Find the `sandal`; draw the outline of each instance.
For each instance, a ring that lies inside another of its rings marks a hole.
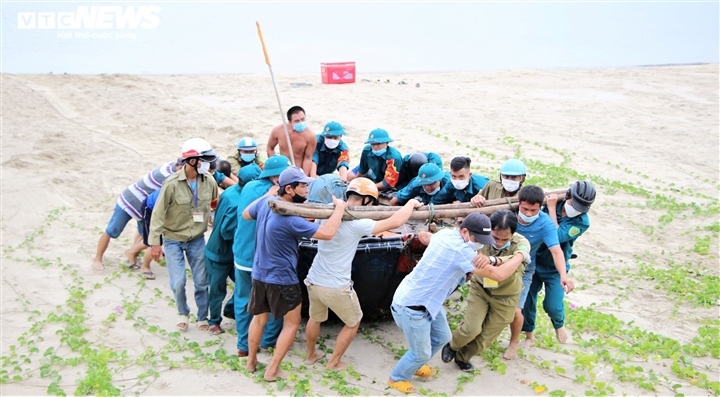
[[[428,378],[436,374],[437,372],[435,369],[426,364],[419,369],[414,373],[414,375],[419,377]]]
[[[394,389],[407,394],[412,393],[417,393],[417,389],[413,386],[411,382],[407,381],[397,381],[393,382],[392,380],[388,380],[388,385]]]
[[[126,264],[126,267],[130,270],[138,270],[142,267],[140,265],[136,260],[134,263],[130,264]]]
[[[156,277],[155,276],[153,272],[149,271],[145,272],[142,272],[142,275],[146,278],[144,279],[151,280],[155,280]]]
[[[222,326],[215,324],[217,325],[214,325],[210,326],[208,330],[211,335],[218,335],[224,332],[224,330],[220,327]]]
[[[185,315],[179,315],[177,320],[176,327],[181,331],[187,331],[189,322],[189,317]]]
[[[198,330],[203,331],[208,331],[209,327],[208,321],[207,320],[203,320],[201,321],[197,321],[197,326]]]

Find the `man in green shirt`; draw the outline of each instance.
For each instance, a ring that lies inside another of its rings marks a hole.
[[[209,328],[207,319],[208,311],[208,285],[204,257],[205,243],[204,234],[207,228],[211,206],[217,203],[218,195],[217,182],[207,174],[211,162],[217,160],[217,155],[206,140],[194,138],[187,141],[182,147],[183,169],[172,175],[164,182],[151,216],[149,239],[152,258],[158,262],[162,253],[160,238],[162,234],[171,287],[175,298],[178,313],[177,328],[184,332],[188,327],[190,309],[187,304],[185,288],[186,281],[185,270],[185,255],[190,267],[195,289],[194,297],[198,308],[197,319],[198,330],[205,331]]]

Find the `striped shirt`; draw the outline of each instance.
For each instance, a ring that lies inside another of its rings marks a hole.
[[[118,199],[117,204],[129,215],[136,220],[140,220],[143,218],[141,210],[141,204],[147,197],[155,191],[160,189],[164,181],[175,172],[175,168],[176,162],[173,161],[162,165],[153,170],[140,180],[124,189]]]
[[[441,230],[433,236],[419,263],[402,281],[394,294],[393,303],[402,306],[424,306],[433,320],[440,313],[443,303],[455,289],[466,274],[475,270],[472,260],[476,255],[475,251],[465,244],[458,228]]]

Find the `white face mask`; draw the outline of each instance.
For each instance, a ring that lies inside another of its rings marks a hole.
[[[206,162],[200,162],[200,166],[197,170],[198,173],[201,174],[205,174],[209,171],[210,167],[210,163]]]
[[[477,251],[483,248],[484,245],[482,243],[476,242],[468,241],[464,243],[473,250],[476,251]]]
[[[583,212],[576,210],[570,203],[566,201],[564,205],[565,212],[568,217],[573,218],[582,214]]]
[[[466,188],[469,184],[469,179],[464,179],[466,180],[451,180],[452,184],[455,188],[457,190],[462,190]]]
[[[334,149],[338,147],[340,142],[340,140],[338,139],[327,139],[327,137],[324,141],[325,145],[330,149]]]
[[[515,181],[507,179],[502,179],[502,184],[504,189],[508,192],[513,192],[517,191],[520,187],[520,181]]]

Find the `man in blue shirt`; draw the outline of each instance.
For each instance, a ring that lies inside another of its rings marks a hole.
[[[567,340],[567,334],[564,328],[564,305],[563,301],[565,293],[562,285],[561,274],[556,268],[553,256],[545,244],[541,244],[536,254],[536,268],[523,310],[524,322],[522,330],[526,335],[526,341],[530,344],[534,343],[534,334],[538,293],[545,284],[545,297],[543,301],[543,307],[551,319],[559,342],[564,344]],[[558,195],[550,195],[547,199],[547,206],[543,209],[550,217],[557,226],[557,234],[566,264],[565,270],[569,271],[570,265],[568,261],[572,255],[574,242],[589,228],[590,224],[587,213],[596,196],[595,188],[588,181],[577,181],[571,187],[562,201],[558,202]]]
[[[438,168],[443,169],[443,165],[442,158],[437,153],[431,152],[418,152],[412,154],[404,155],[402,163],[399,181],[396,187],[399,190],[406,186],[418,175],[419,169],[423,164],[432,163],[438,166]]]
[[[322,175],[334,173],[337,169],[339,177],[343,181],[347,181],[347,174],[349,167],[349,149],[345,142],[341,139],[346,133],[341,124],[335,121],[331,121],[325,125],[322,133],[317,135],[317,144],[312,158],[311,177],[315,178]]]
[[[450,165],[451,183],[445,185],[443,189],[436,195],[433,202],[437,204],[462,203],[468,202],[481,191],[487,183],[489,179],[483,175],[473,174],[470,170],[471,159],[469,157],[459,156],[452,159]]]
[[[356,177],[365,177],[371,180],[375,183],[379,191],[390,190],[396,188],[400,177],[400,170],[402,166],[402,156],[398,150],[388,145],[388,143],[393,141],[386,130],[378,128],[370,132],[367,140],[366,145],[361,154],[360,163]]]
[[[399,205],[403,205],[409,200],[413,198],[419,198],[423,204],[435,203],[435,195],[442,190],[445,185],[449,184],[450,176],[444,172],[436,165],[432,163],[427,163],[420,167],[418,175],[403,189],[397,192],[397,195],[391,199],[389,204],[392,206]]]
[[[224,332],[220,325],[222,319],[221,310],[223,301],[227,293],[227,280],[229,276],[234,283],[235,281],[233,254],[233,244],[234,236],[237,226],[237,211],[243,184],[237,183],[226,190],[220,197],[215,211],[214,224],[212,231],[205,248],[205,265],[207,270],[209,286],[208,292],[209,324],[209,332],[214,335]],[[253,164],[252,167],[248,166],[244,167],[240,170],[240,176],[249,181],[256,178],[259,174],[259,167]],[[231,297],[226,306],[224,312],[229,313],[234,312],[233,301]]]
[[[340,199],[333,198],[334,210],[330,218],[322,224],[311,222],[299,216],[287,216],[273,213],[268,204],[268,200],[282,200],[288,202],[303,203],[308,195],[308,185],[313,179],[306,176],[303,170],[298,167],[290,167],[281,173],[279,180],[278,197],[272,197],[268,194],[250,205],[243,213],[243,219],[256,219],[256,249],[253,263],[251,296],[247,311],[254,315],[250,325],[247,370],[252,373],[257,369],[257,352],[264,329],[270,314],[276,319],[283,318],[283,327],[276,345],[276,349],[264,375],[265,381],[275,381],[284,376],[279,367],[285,355],[292,345],[301,319],[301,310],[302,296],[296,269],[298,258],[298,245],[301,238],[312,238],[322,240],[330,240],[338,230],[347,204]]]
[[[556,226],[548,214],[540,211],[545,195],[541,188],[533,185],[528,185],[521,188],[518,194],[519,206],[517,232],[527,239],[531,247],[530,253],[531,263],[527,265],[523,277],[523,287],[513,321],[510,326],[511,332],[511,338],[508,348],[503,356],[507,359],[514,359],[517,355],[519,340],[524,318],[522,313],[536,266],[536,254],[541,244],[545,244],[550,252],[556,267],[562,269],[560,276],[560,282],[563,288],[569,293],[574,287],[574,283],[567,277],[565,270],[565,259],[559,244]]]
[[[255,251],[256,221],[243,219],[242,214],[247,206],[267,193],[272,187],[277,185],[280,173],[290,166],[290,161],[286,156],[276,155],[269,158],[264,165],[264,169],[259,175],[259,179],[248,182],[243,187],[237,206],[237,226],[234,233],[233,246],[235,285],[233,300],[234,304],[234,316],[236,323],[238,357],[246,357],[248,353],[248,331],[252,316],[247,310],[247,305],[250,299],[252,283],[251,275]],[[260,346],[267,348],[274,346],[282,327],[282,318],[268,321]],[[241,175],[245,169],[255,169],[251,166],[246,166],[240,169]]]
[[[456,288],[460,280],[470,273],[483,277],[497,278],[487,256],[475,252],[483,246],[494,243],[491,233],[491,222],[485,214],[471,213],[458,228],[444,229],[433,235],[423,257],[411,273],[404,278],[395,292],[391,307],[391,312],[396,323],[403,331],[408,343],[408,350],[392,370],[387,384],[396,390],[406,393],[413,393],[417,391],[410,381],[412,376],[431,377],[435,371],[426,364],[444,345],[450,342],[452,336],[442,304]]]

